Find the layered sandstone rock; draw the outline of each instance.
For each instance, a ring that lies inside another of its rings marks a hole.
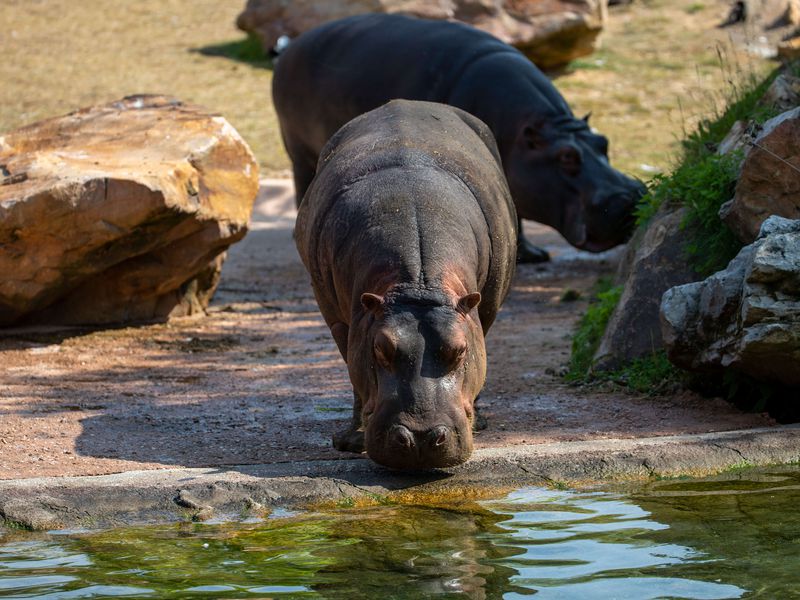
[[[237,27],[258,37],[265,49],[273,48],[280,36],[294,37],[325,22],[358,14],[379,12],[403,14],[426,18],[461,21],[491,33],[504,41],[520,48],[540,67],[549,68],[565,64],[576,58],[593,52],[606,18],[606,0],[437,0],[428,2],[420,0],[248,0],[245,10],[237,17]]]
[[[161,96],[136,96],[34,124],[0,136],[0,327],[16,323],[96,324],[152,320],[202,310],[216,286],[225,248],[244,236],[258,185],[257,166],[250,149],[226,120],[203,109]]]
[[[670,360],[682,368],[697,371],[722,371],[727,368],[734,368],[760,380],[792,386],[800,386],[800,220],[789,220],[771,216],[764,223],[757,241],[741,250],[725,269],[702,281],[672,288],[664,294],[660,310],[663,336]]]

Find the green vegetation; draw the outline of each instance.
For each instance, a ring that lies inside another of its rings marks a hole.
[[[667,391],[683,381],[685,377],[681,370],[670,363],[664,351],[658,351],[647,357],[636,359],[618,370],[601,374],[603,379],[607,379],[641,393],[658,393]]]
[[[685,207],[686,213],[682,225],[686,232],[685,252],[698,274],[706,276],[723,268],[743,246],[718,216],[720,206],[732,198],[743,155],[739,150],[720,156],[716,150],[735,122],[742,121],[762,124],[780,111],[759,101],[779,72],[778,68],[760,82],[753,76],[743,77],[740,65],[728,66],[726,58],[719,54],[720,66],[731,85],[726,98],[726,108],[722,111],[715,109],[710,117],[701,121],[694,132],[685,133],[682,145],[682,160],[670,175],[658,175],[649,182],[648,191],[636,209],[637,225],[644,228],[662,206]],[[616,371],[599,373],[593,370],[592,360],[610,317],[622,293],[622,286],[613,287],[609,281],[601,281],[595,293],[595,299],[579,323],[573,339],[571,360],[566,378],[570,381],[598,380],[615,382],[638,392],[657,392],[689,380],[688,375],[670,363],[663,351],[654,352],[651,356],[636,360]],[[716,392],[722,391],[731,399],[755,395],[766,399],[750,404],[752,410],[763,410],[773,390],[755,389],[741,377],[733,381],[713,384]]]
[[[686,250],[696,270],[702,275],[708,275],[724,267],[742,246],[718,216],[720,206],[733,196],[738,171],[742,158],[742,152],[735,152],[722,156],[717,153],[717,147],[738,120],[761,124],[779,113],[778,109],[758,102],[778,73],[778,68],[760,82],[753,77],[745,77],[726,66],[725,59],[720,54],[720,62],[731,84],[727,100],[727,108],[722,112],[715,110],[709,118],[700,121],[696,130],[685,135],[683,143],[683,160],[669,176],[657,176],[650,181],[648,191],[636,209],[637,225],[644,226],[661,207],[669,203],[686,207],[687,213],[683,225],[689,233]]]
[[[580,322],[573,338],[569,370],[565,378],[569,381],[578,381],[584,379],[592,372],[592,360],[604,332],[609,319],[620,298],[622,291],[622,286],[614,286],[610,278],[602,278],[596,285],[594,292],[594,299]]]

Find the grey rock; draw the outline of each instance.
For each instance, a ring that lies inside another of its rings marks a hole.
[[[601,370],[614,369],[634,359],[648,356],[663,346],[661,328],[659,320],[659,308],[661,297],[666,290],[674,286],[697,280],[699,277],[686,259],[684,244],[686,233],[681,226],[686,209],[665,208],[656,215],[647,228],[636,233],[621,264],[617,277],[618,282],[625,282],[625,287],[620,300],[610,319],[603,338],[595,355],[595,367]]]
[[[725,269],[702,281],[669,289],[662,298],[660,313],[663,338],[671,361],[682,368],[695,371],[720,372],[727,368],[733,368],[760,380],[792,386],[800,385],[800,221],[773,216],[764,222],[757,241],[741,250]]]

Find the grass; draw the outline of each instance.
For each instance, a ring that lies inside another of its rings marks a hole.
[[[208,0],[141,0],[119,11],[119,0],[5,0],[0,3],[0,44],[4,59],[0,63],[0,133],[39,120],[137,93],[163,93],[216,110],[226,117],[253,149],[264,175],[285,174],[290,166],[282,145],[271,97],[271,64],[254,40],[246,38],[233,24],[245,2]],[[680,148],[675,133],[686,121],[691,127],[706,111],[705,94],[721,87],[720,74],[714,68],[716,42],[726,40],[725,33],[712,27],[719,18],[714,2],[690,16],[685,10],[700,3],[685,0],[639,2],[612,11],[599,52],[579,60],[554,81],[579,115],[593,112],[592,124],[610,138],[613,164],[630,174],[650,176],[639,167],[644,163],[666,171]]]
[[[622,286],[614,286],[610,278],[602,278],[596,285],[593,295],[594,299],[579,323],[573,338],[571,355],[568,373],[565,377],[568,381],[579,381],[585,379],[592,371],[593,358],[611,315],[618,302],[622,292]]]
[[[206,46],[198,49],[197,52],[205,56],[222,57],[242,62],[254,67],[273,70],[273,61],[271,57],[266,54],[262,48],[261,43],[255,36],[248,36],[243,39]]]
[[[654,394],[664,392],[680,384],[686,379],[682,371],[670,363],[664,351],[658,351],[649,356],[633,360],[627,365],[615,371],[604,373],[601,377],[615,382],[637,392]]]
[[[779,109],[761,104],[760,100],[778,73],[778,69],[761,79],[730,70],[721,54],[720,63],[732,82],[726,92],[728,103],[724,110],[713,109],[709,117],[700,121],[695,130],[687,134],[682,142],[683,159],[671,174],[655,176],[649,183],[648,191],[636,209],[638,227],[645,227],[662,206],[669,205],[686,207],[686,215],[681,225],[686,232],[685,251],[695,270],[704,277],[723,268],[741,248],[742,244],[719,218],[719,207],[733,196],[743,153],[737,150],[726,155],[717,155],[717,147],[738,120],[760,124],[779,113]],[[671,364],[663,350],[636,360],[613,372],[597,373],[593,370],[592,360],[623,287],[612,288],[606,283],[596,294],[596,299],[579,323],[574,335],[570,367],[567,378],[573,381],[586,381],[592,379],[611,380],[636,391],[654,393],[678,383],[702,387],[698,377],[692,382],[687,374]],[[723,394],[747,410],[762,411],[776,395],[774,387],[758,384],[742,376],[728,376],[719,381],[709,378],[707,382],[710,392]]]
[[[679,0],[672,2],[640,2],[612,9],[600,50],[573,63],[573,69],[554,81],[578,115],[592,113],[592,125],[609,138],[612,164],[627,173],[644,178],[652,177],[650,166],[663,173],[671,171],[684,154],[680,131],[694,131],[700,122],[715,119],[715,107],[725,105],[725,98],[710,99],[729,84],[730,73],[720,68],[720,53],[742,70],[759,79],[773,67],[768,61],[746,56],[744,52],[730,48],[727,31],[715,28],[720,19],[718,3]]]
[[[741,151],[721,156],[717,154],[717,147],[737,121],[749,121],[761,124],[779,112],[775,108],[759,104],[760,99],[779,72],[778,68],[760,81],[751,74],[731,70],[724,55],[719,54],[720,68],[731,82],[726,94],[727,106],[722,112],[715,107],[708,118],[701,120],[694,131],[685,135],[682,142],[683,160],[669,176],[657,176],[649,182],[648,192],[637,207],[637,223],[644,227],[660,207],[668,203],[686,207],[687,213],[682,225],[687,232],[686,252],[698,274],[706,276],[724,267],[741,248],[742,244],[718,216],[720,206],[733,197],[737,177],[742,158]]]

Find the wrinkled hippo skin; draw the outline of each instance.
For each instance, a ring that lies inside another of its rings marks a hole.
[[[299,203],[313,177],[321,148],[336,130],[351,119],[396,98],[439,102],[458,107],[483,120],[494,134],[519,218],[533,220],[555,227],[573,246],[598,253],[626,241],[633,228],[632,209],[644,190],[642,184],[613,169],[607,161],[608,139],[593,132],[585,120],[577,119],[551,82],[519,51],[484,32],[460,23],[427,20],[397,15],[360,15],[328,23],[298,36],[277,61],[273,81],[273,97],[287,151],[292,161]],[[520,229],[518,260],[536,262],[548,259],[547,253],[525,242]]]
[[[351,428],[333,437],[337,449],[368,453],[374,461],[393,468],[410,469],[452,466],[465,461],[471,455],[474,402],[486,379],[485,335],[509,289],[515,262],[516,223],[513,206],[491,132],[476,118],[460,110],[440,104],[397,100],[354,119],[333,136],[321,153],[317,173],[300,206],[295,232],[298,251],[310,274],[318,305],[346,362],[355,396]]]

